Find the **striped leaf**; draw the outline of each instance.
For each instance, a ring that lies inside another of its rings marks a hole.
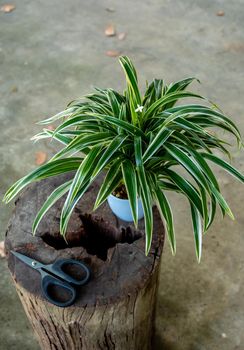
[[[201,214],[203,217],[203,211],[201,199],[200,195],[196,188],[187,180],[175,172],[170,169],[168,169],[164,171],[168,176],[168,178],[172,180],[175,184],[181,191],[191,202],[198,210]]]
[[[32,172],[16,182],[16,183],[12,185],[6,193],[3,200],[7,203],[11,200],[25,187],[31,183],[37,181],[50,177],[54,176],[75,170],[81,165],[82,158],[69,158],[67,159],[62,159],[47,163],[41,166],[33,171]]]
[[[137,190],[136,171],[135,167],[130,160],[125,160],[122,164],[122,172],[125,185],[129,200],[133,218],[136,227],[137,227],[138,221],[138,195]]]
[[[200,263],[202,252],[202,224],[200,215],[198,211],[194,206],[195,205],[191,204],[191,212],[193,228],[195,243],[195,249],[198,262]]]
[[[94,206],[94,210],[98,208],[107,198],[115,189],[120,183],[122,179],[122,174],[120,168],[120,161],[115,161],[108,171],[104,180],[103,181],[97,196]]]
[[[33,235],[35,235],[37,228],[39,224],[43,217],[50,208],[68,191],[71,185],[72,181],[72,180],[69,181],[62,184],[57,188],[49,195],[47,199],[42,206],[34,220],[32,228]]]
[[[138,87],[137,76],[136,71],[131,61],[128,57],[124,56],[123,56],[119,58],[120,63],[125,73],[126,77],[127,83],[132,92],[133,97],[135,97],[136,103],[140,105],[141,105],[141,99],[140,92]]]
[[[101,147],[97,146],[92,149],[84,159],[80,165],[75,175],[73,180],[67,197],[62,210],[60,221],[60,230],[62,234],[65,234],[66,224],[72,212],[73,208],[73,204],[75,201],[75,199],[80,191],[83,193],[83,188],[86,188],[87,181],[89,181],[95,164],[96,164],[99,157],[100,157]]]
[[[126,135],[125,137],[117,136],[107,147],[105,151],[101,156],[98,161],[92,173],[92,177],[95,178],[105,167],[111,161],[111,157],[115,154],[115,152],[119,149],[126,139]]]
[[[174,92],[170,94],[165,95],[153,103],[147,110],[144,115],[144,120],[146,120],[154,114],[159,108],[162,109],[169,103],[178,101],[180,99],[184,98],[193,97],[203,99],[203,97],[197,94],[189,92],[181,91],[183,92]]]
[[[167,234],[173,256],[176,252],[176,241],[175,236],[173,219],[173,215],[170,204],[169,203],[166,197],[159,187],[157,187],[154,192],[154,197],[156,201],[157,207],[162,218],[164,218],[166,222]]]
[[[172,144],[167,144],[167,147],[166,145],[164,146],[169,153],[193,176],[195,180],[199,182],[208,192],[210,192],[209,185],[204,175],[196,165],[190,156],[189,156],[178,147]]]
[[[239,181],[244,182],[244,175],[243,175],[236,169],[228,163],[218,157],[217,157],[212,154],[204,153],[200,154],[205,158],[212,161],[213,162],[223,168],[233,176],[237,178]]]
[[[135,155],[137,175],[141,197],[144,214],[146,243],[145,252],[147,256],[148,254],[151,246],[153,229],[153,222],[152,203],[152,199],[150,193],[149,187],[147,181],[145,172],[142,159],[142,145],[141,138],[136,136],[135,141]]]

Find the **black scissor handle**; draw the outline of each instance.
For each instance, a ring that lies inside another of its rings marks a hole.
[[[45,297],[49,302],[60,307],[66,307],[71,305],[74,303],[76,296],[76,291],[74,287],[73,287],[68,283],[59,280],[52,276],[47,274],[48,273],[42,273],[42,290]],[[52,289],[56,286],[67,293],[68,291],[68,298],[63,301],[56,299],[52,296]]]
[[[82,262],[72,259],[59,259],[52,264],[46,266],[45,269],[65,281],[72,284],[81,286],[82,285],[83,285],[89,280],[90,276],[90,270],[87,265],[86,265]],[[72,265],[76,266],[84,273],[84,277],[80,278],[82,279],[77,279],[71,276],[71,275],[64,271],[64,268],[68,265]]]

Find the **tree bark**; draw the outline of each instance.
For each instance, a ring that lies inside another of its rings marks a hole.
[[[30,186],[17,201],[14,213],[10,222],[6,235],[5,245],[7,253],[9,268],[21,301],[42,349],[93,350],[97,349],[136,350],[151,350],[151,344],[154,321],[154,312],[156,300],[159,266],[164,240],[164,228],[158,213],[154,207],[154,231],[151,251],[146,258],[144,251],[145,245],[143,219],[139,224],[139,228],[135,229],[133,225],[118,220],[112,213],[107,204],[103,204],[98,210],[92,213],[92,208],[100,183],[101,179],[96,180],[78,205],[71,218],[67,234],[68,246],[59,233],[59,215],[64,199],[59,200],[51,209],[43,220],[35,237],[31,234],[31,226],[38,209],[51,191],[61,183],[69,179],[71,175],[65,175],[57,178],[52,178]],[[42,262],[46,264],[54,262],[57,258],[71,258],[83,261],[89,266],[92,272],[92,277],[88,284],[79,288],[77,299],[72,306],[65,308],[55,306],[46,301],[41,292],[41,282],[39,273],[21,262],[11,254],[9,250],[15,250]]]

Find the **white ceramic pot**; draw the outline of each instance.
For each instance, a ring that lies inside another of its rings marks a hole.
[[[132,222],[133,218],[131,209],[130,204],[128,199],[123,199],[116,197],[112,195],[109,195],[108,199],[108,203],[113,213],[119,218],[125,221]],[[144,218],[144,214],[142,204],[140,199],[138,199],[138,219]]]

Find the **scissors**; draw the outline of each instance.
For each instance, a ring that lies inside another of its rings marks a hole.
[[[91,273],[89,268],[82,262],[76,260],[70,259],[58,259],[52,264],[45,265],[35,260],[20,253],[11,250],[11,253],[27,265],[36,270],[41,274],[41,278],[42,280],[41,284],[43,293],[46,299],[53,304],[62,307],[66,307],[71,305],[74,303],[76,296],[76,290],[73,286],[81,286],[88,282]],[[64,271],[68,265],[72,267],[76,267],[82,275],[82,279],[75,278],[69,273]],[[59,300],[53,296],[53,292],[56,288],[60,289],[63,300]]]

